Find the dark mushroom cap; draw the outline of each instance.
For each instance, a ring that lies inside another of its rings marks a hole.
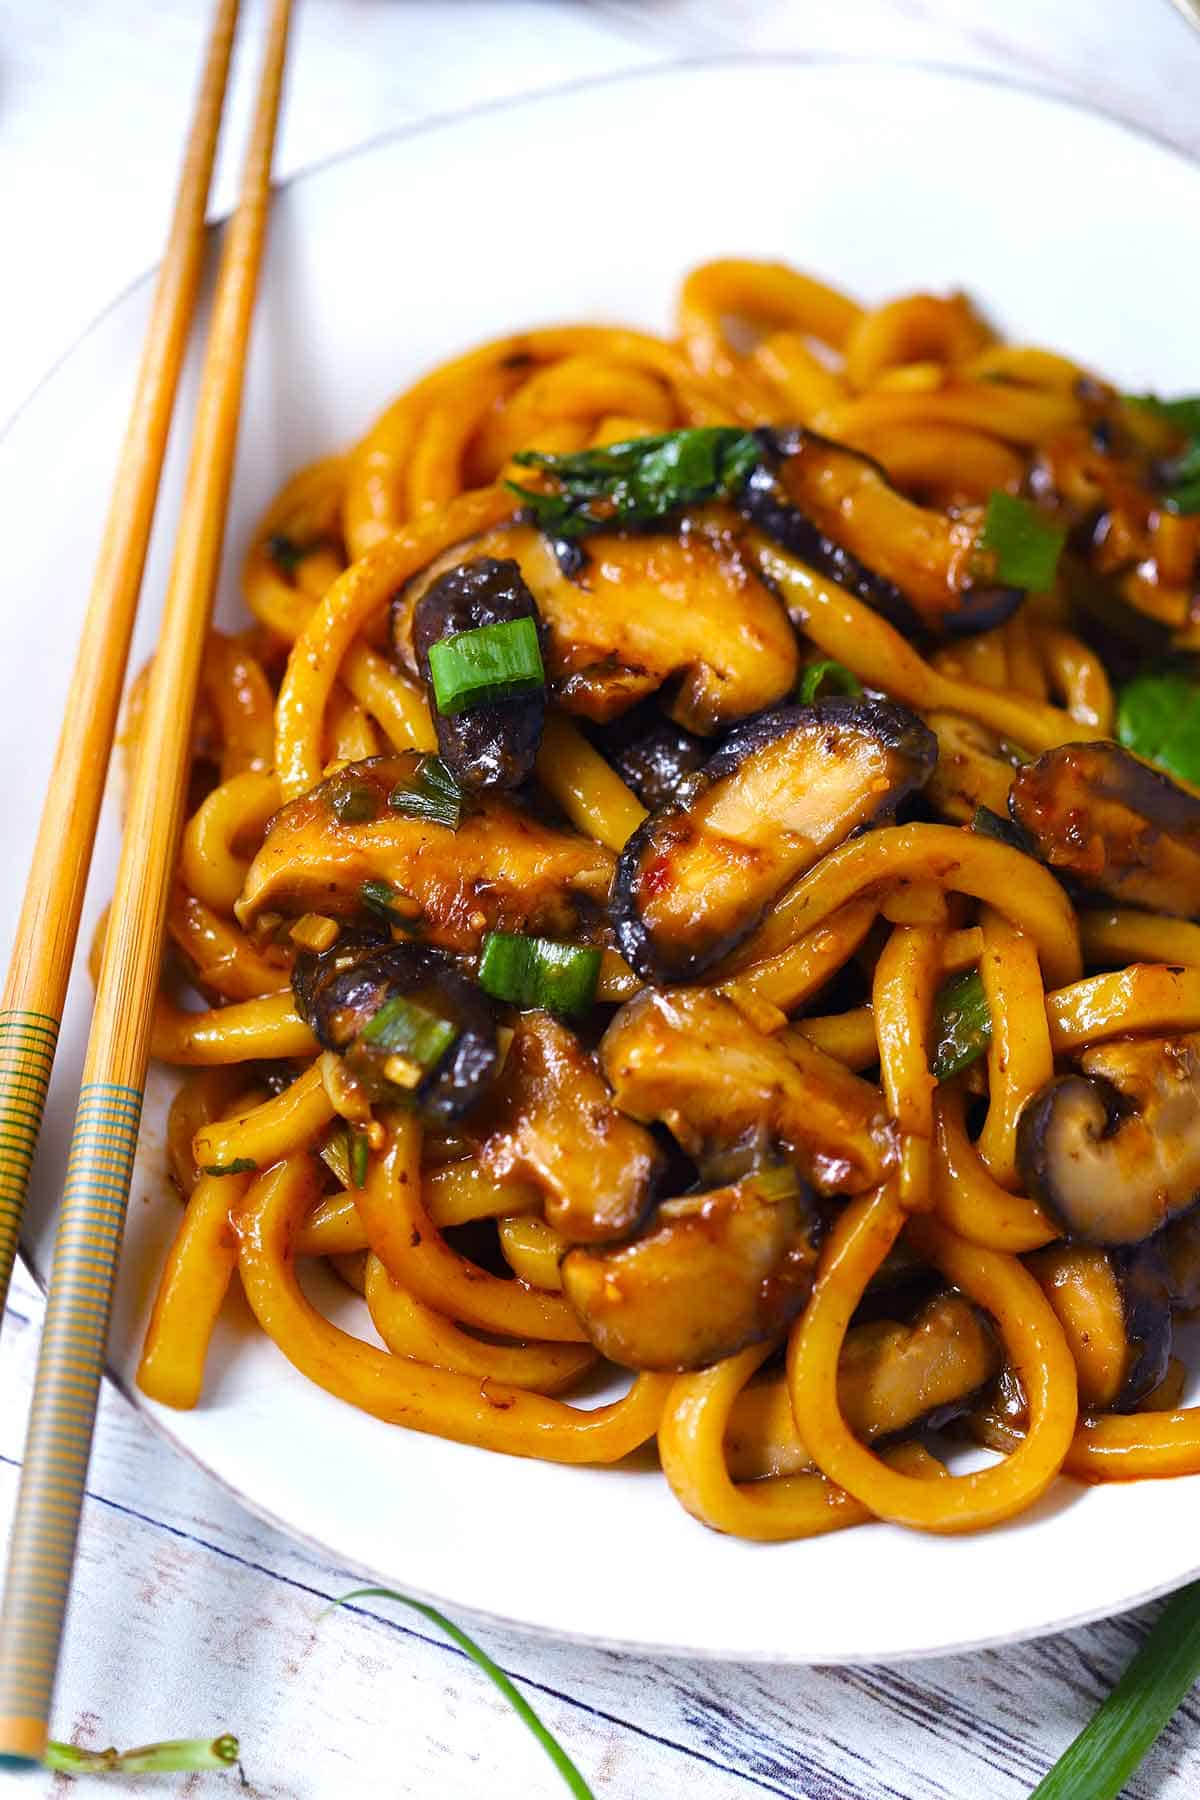
[[[562,1263],[563,1287],[592,1342],[611,1360],[634,1369],[682,1370],[708,1366],[752,1343],[780,1335],[804,1305],[811,1292],[817,1257],[817,1218],[811,1204],[791,1170],[771,1170],[723,1189],[665,1201],[655,1212],[650,1228],[632,1242],[604,1251],[574,1249]]]
[[[1154,1240],[1128,1248],[1107,1250],[1080,1243],[1058,1243],[1029,1257],[1029,1267],[1042,1286],[1060,1322],[1076,1365],[1081,1406],[1088,1411],[1130,1410],[1158,1384],[1166,1370],[1172,1338],[1171,1310],[1162,1257]]]
[[[509,789],[519,786],[531,775],[544,724],[545,691],[474,707],[448,718],[432,708],[440,755],[460,782],[473,789]],[[412,644],[420,673],[432,693],[429,664],[429,648],[445,638],[499,623],[539,616],[533,598],[516,561],[481,556],[448,569],[423,589],[415,603],[411,623]],[[408,602],[402,594],[393,602],[392,628],[397,654],[403,654]]]
[[[667,981],[696,978],[750,934],[770,902],[791,882],[848,835],[889,812],[928,777],[936,760],[936,739],[915,714],[889,702],[862,698],[825,700],[808,707],[792,706],[769,712],[734,729],[717,752],[666,807],[646,820],[628,841],[619,860],[609,911],[622,954],[646,980]]]
[[[483,991],[462,976],[446,957],[407,944],[381,943],[364,932],[347,932],[322,956],[298,959],[292,985],[299,1009],[323,1046],[344,1055],[348,1067],[376,1100],[411,1098],[426,1121],[439,1124],[460,1117],[478,1103],[491,1085],[500,1065],[494,1013]],[[379,1011],[395,995],[408,999],[456,1028],[453,1043],[413,1090],[398,1091],[383,1072],[389,1053],[362,1040],[361,1033]]]
[[[1083,1059],[1086,1073],[1057,1076],[1024,1106],[1018,1128],[1018,1164],[1028,1192],[1058,1220],[1069,1237],[1098,1245],[1129,1245],[1150,1237],[1174,1216],[1190,1207],[1200,1193],[1200,1061],[1194,1036],[1100,1046]]]
[[[655,813],[677,798],[686,781],[699,770],[711,753],[712,744],[665,717],[653,701],[633,710],[597,732],[596,744],[646,808]]]
[[[1053,868],[1066,871],[1090,889],[1167,914],[1192,917],[1200,914],[1200,799],[1114,743],[1080,743],[1053,749],[1017,771],[1009,795],[1010,816],[1031,835],[1037,854]]]

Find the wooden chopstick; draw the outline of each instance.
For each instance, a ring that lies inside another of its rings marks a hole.
[[[70,973],[173,406],[203,267],[206,207],[240,0],[217,0],[170,228],[76,660],[5,987],[0,998],[0,1317],[3,1313]]]
[[[235,449],[243,373],[270,198],[270,171],[287,44],[291,0],[274,0],[240,199],[224,244],[172,570],[150,682],[68,1165],[0,1618],[0,1760],[37,1761],[43,1754],[75,1547],[121,1235],[137,1139],[166,906],[182,815],[193,709],[218,571]]]

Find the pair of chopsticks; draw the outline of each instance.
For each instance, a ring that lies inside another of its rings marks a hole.
[[[160,641],[154,660],[69,1157],[0,1618],[0,1768],[39,1761],[43,1755],[91,1443],[117,1263],[139,1126],[166,906],[181,823],[193,709],[221,554],[249,332],[269,209],[271,168],[292,0],[273,0],[256,106],[237,209],[225,237]],[[137,384],[0,1013],[0,1312],[6,1295],[76,939],[171,416],[203,266],[205,215],[239,0],[218,1]]]

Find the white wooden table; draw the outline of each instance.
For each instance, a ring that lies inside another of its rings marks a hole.
[[[249,1794],[286,1800],[448,1796],[461,1800],[527,1800],[564,1791],[542,1753],[474,1670],[420,1621],[376,1605],[318,1617],[353,1582],[255,1520],[156,1436],[117,1394],[104,1395],[55,1721],[57,1734],[91,1746],[227,1728],[240,1732]],[[399,124],[584,75],[723,50],[813,49],[921,58],[988,68],[1079,94],[1200,154],[1200,43],[1161,0],[884,0],[592,0],[490,0],[303,0],[280,161],[287,174]],[[1145,1614],[1014,1649],[887,1670],[774,1671],[634,1659],[486,1631],[486,1644],[522,1686],[606,1800],[642,1800],[686,1789],[698,1800],[764,1793],[800,1800],[1021,1800],[1085,1718],[1137,1643]],[[9,251],[0,299],[0,419],[8,415],[85,322],[158,253],[208,0],[0,0],[0,239]],[[0,1349],[0,1531],[12,1509],[42,1304],[30,1281],[18,1276]],[[1200,1789],[1200,1709],[1188,1706],[1128,1791],[1144,1800],[1183,1800]],[[107,1793],[239,1792],[233,1775],[108,1783]],[[247,113],[249,71],[242,59],[216,203],[230,201],[231,157]],[[63,1780],[0,1776],[0,1790],[33,1798],[66,1792]]]

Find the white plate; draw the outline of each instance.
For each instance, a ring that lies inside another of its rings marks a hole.
[[[221,606],[236,619],[236,563],[256,514],[293,468],[360,433],[388,397],[430,364],[482,338],[533,323],[606,318],[665,329],[680,275],[690,264],[723,253],[788,259],[871,299],[918,287],[968,287],[1006,333],[1066,350],[1130,387],[1196,388],[1194,321],[1185,297],[1200,291],[1200,239],[1178,225],[1200,215],[1200,172],[1167,149],[1065,103],[988,81],[908,67],[777,59],[657,70],[499,107],[380,143],[293,182],[277,201],[245,406]],[[137,1402],[174,1440],[254,1509],[330,1556],[450,1605],[578,1639],[707,1656],[808,1661],[897,1659],[1032,1635],[1126,1607],[1197,1573],[1200,1479],[1089,1489],[1061,1482],[1031,1516],[983,1536],[950,1541],[878,1526],[804,1544],[765,1548],[715,1536],[685,1516],[653,1470],[578,1471],[501,1457],[383,1426],[309,1386],[237,1312],[219,1331],[206,1404],[188,1415]],[[0,767],[8,771],[0,944],[10,935],[149,301],[144,281],[116,302],[46,380],[7,433],[0,484],[6,575],[0,594]],[[161,1079],[147,1109],[113,1332],[113,1372],[128,1392],[156,1271],[179,1209],[163,1188]],[[35,1270],[46,1270],[90,993],[81,965],[74,983],[29,1217],[28,1247]],[[136,660],[148,654],[167,564],[168,533],[158,532],[151,560]],[[112,886],[116,817],[108,810],[89,897],[89,928]],[[163,513],[170,520],[180,485],[181,445],[174,445]]]

